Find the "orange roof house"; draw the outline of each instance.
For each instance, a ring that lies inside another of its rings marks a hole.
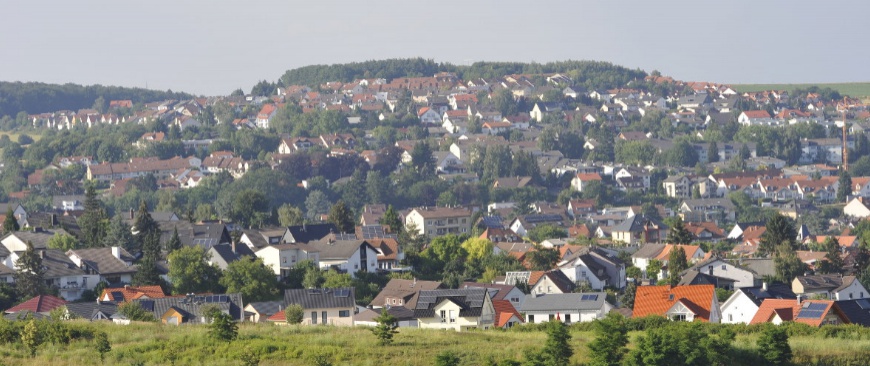
[[[508,300],[492,300],[495,313],[495,326],[499,328],[509,328],[518,323],[523,323],[523,317]]]
[[[686,285],[677,287],[665,286],[639,286],[636,293],[635,302],[632,316],[637,318],[654,315],[662,316],[676,320],[697,321],[717,323],[721,320],[718,300],[715,294],[715,289],[713,285]]]
[[[101,301],[127,302],[142,298],[156,299],[166,297],[161,287],[156,285],[151,286],[139,286],[137,287],[125,286],[121,288],[105,288],[98,299]]]
[[[799,303],[791,299],[765,299],[749,324],[773,323],[778,324],[787,321],[806,324],[814,327],[818,327],[828,324],[846,324],[850,323],[846,317],[834,301],[830,300],[807,300]]]
[[[5,313],[10,314],[21,312],[26,312],[47,314],[54,309],[64,305],[68,302],[58,297],[48,295],[39,295],[32,298],[5,311]]]

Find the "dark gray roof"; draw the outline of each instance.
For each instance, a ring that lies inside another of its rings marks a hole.
[[[8,313],[3,315],[4,319],[9,321],[24,320],[31,317],[37,320],[48,318],[50,316],[40,313],[36,313],[29,310],[25,310],[13,313]]]
[[[486,289],[480,288],[468,289],[452,289],[425,291],[421,291],[419,295],[417,304],[414,310],[415,317],[420,318],[430,318],[435,316],[434,307],[443,301],[448,300],[456,304],[460,307],[459,317],[471,317],[480,316],[482,312],[482,308],[489,293]]]
[[[15,236],[24,243],[31,242],[35,248],[48,248],[47,243],[56,233],[63,234],[69,234],[62,229],[44,230],[40,229],[39,231],[19,231],[10,233],[3,237],[4,239],[11,236]]]
[[[229,243],[231,239],[225,225],[217,223],[199,224],[192,224],[186,221],[168,221],[164,222],[158,222],[161,232],[161,243],[168,242],[172,236],[175,229],[177,228],[180,240],[184,246],[199,246],[206,250],[210,249],[213,246],[223,243]]]
[[[185,318],[183,322],[194,323],[202,323],[202,318],[201,309],[208,305],[216,305],[221,311],[228,312],[234,319],[239,321],[243,320],[243,306],[241,294],[221,294],[219,295],[196,295],[191,298],[185,297],[180,297],[153,299],[138,299],[134,301],[139,303],[144,309],[153,313],[155,318],[158,319],[168,310],[173,307],[183,314],[189,314],[190,316]]]
[[[613,232],[636,232],[643,231],[644,226],[647,222],[659,227],[662,231],[668,227],[656,219],[647,217],[643,214],[639,214],[627,219],[613,228]]]
[[[355,252],[359,250],[361,246],[368,246],[377,251],[374,247],[365,240],[337,240],[325,239],[327,240],[312,241],[307,244],[320,252],[319,257],[320,261],[331,259],[346,259],[351,257]]]
[[[117,312],[117,305],[110,302],[81,302],[77,303],[69,303],[65,305],[69,313],[81,318],[93,321],[94,320],[100,320],[97,314],[101,313],[107,319]]]
[[[521,309],[517,309],[521,312],[532,311],[569,311],[598,310],[603,307],[606,299],[606,294],[603,292],[592,292],[590,293],[543,294],[538,295],[531,294],[526,296]]]
[[[372,306],[384,306],[388,297],[404,299],[404,305],[413,309],[416,305],[418,297],[420,291],[431,290],[437,289],[443,286],[441,282],[435,281],[419,281],[415,279],[411,280],[401,279],[391,279],[370,303]]]
[[[233,245],[229,244],[221,244],[213,246],[211,249],[219,256],[228,264],[232,262],[236,261],[246,256],[254,257],[253,251],[245,244],[240,243],[235,246],[235,252],[233,249]]]
[[[789,285],[783,284],[769,284],[766,290],[761,286],[741,288],[734,290],[742,292],[759,307],[765,299],[796,299],[796,296]]]
[[[284,237],[284,241],[290,243],[305,243],[322,239],[331,233],[338,233],[339,231],[334,224],[329,223],[327,224],[309,224],[297,226],[291,226],[287,228],[287,232]]]
[[[127,263],[131,263],[136,259],[123,248],[119,248],[119,252],[120,259],[114,256],[112,252],[112,248],[89,248],[87,249],[77,249],[68,251],[67,254],[74,254],[81,258],[84,265],[96,272],[102,275],[135,273],[138,268],[134,265],[127,266]]]
[[[283,303],[280,301],[267,301],[265,302],[254,302],[247,305],[251,307],[258,312],[261,316],[266,317],[273,315],[283,309]]]
[[[741,259],[739,265],[747,268],[756,273],[759,277],[772,276],[776,276],[775,264],[773,259],[765,258],[748,258],[746,259]]]
[[[870,326],[870,299],[858,299],[856,300],[850,300],[836,301],[834,306],[837,306],[850,323],[865,326]]]
[[[394,307],[385,307],[388,313],[396,318],[397,321],[403,321],[415,319],[414,311],[401,306],[396,306]],[[374,322],[374,319],[381,315],[381,309],[373,310],[375,309],[367,309],[353,316],[354,322]]]
[[[285,290],[284,299],[284,306],[292,304],[299,304],[305,309],[351,308],[355,307],[355,301],[354,288],[348,288],[324,289],[297,289]]]
[[[828,274],[824,275],[799,276],[795,278],[803,285],[805,291],[820,290],[835,291],[847,286],[855,280],[855,276],[844,276],[837,274]]]
[[[684,271],[678,286],[689,285],[711,284],[717,287],[725,287],[728,285],[732,285],[735,281],[731,279],[709,275],[698,271],[687,270],[689,271]]]
[[[667,244],[645,244],[639,248],[636,252],[632,254],[632,258],[653,258],[657,256],[663,251]]]
[[[42,263],[43,267],[46,269],[45,276],[46,279],[51,279],[68,276],[80,276],[86,273],[78,267],[66,255],[64,251],[56,249],[44,249]]]

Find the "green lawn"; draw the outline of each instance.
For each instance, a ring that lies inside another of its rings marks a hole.
[[[120,365],[142,364],[147,365],[168,365],[174,357],[176,365],[241,365],[240,356],[247,348],[262,355],[260,365],[313,365],[315,356],[326,355],[333,365],[393,365],[397,366],[432,365],[436,354],[450,350],[462,359],[461,366],[494,364],[505,358],[523,359],[524,349],[541,349],[547,336],[541,331],[495,331],[463,332],[411,329],[402,329],[391,346],[379,346],[374,335],[366,328],[350,328],[298,326],[279,326],[271,324],[241,324],[239,340],[228,343],[212,341],[206,337],[206,326],[173,326],[143,323],[126,326],[76,321],[107,332],[113,350],[107,354],[105,364]],[[98,357],[91,341],[75,341],[67,346],[45,344],[40,346],[36,358],[30,358],[19,343],[0,345],[0,362],[4,365],[86,365],[99,364]],[[870,360],[870,340],[812,337],[791,337],[790,342],[797,358],[804,364],[816,364],[813,360],[849,359],[856,360]],[[571,343],[575,352],[572,362],[579,364],[588,361],[586,344],[593,339],[592,333],[573,329]],[[755,348],[756,335],[739,335],[733,346],[751,353]],[[630,339],[634,339],[640,332],[632,332]]]
[[[836,90],[841,94],[848,95],[854,97],[866,97],[870,96],[870,82],[857,82],[853,83],[830,83],[808,84],[735,84],[731,85],[735,90],[742,93],[747,92],[774,90],[783,90],[792,91],[798,88],[806,88],[810,86],[817,86],[822,88],[827,87]]]
[[[5,135],[9,136],[10,140],[16,142],[18,141],[18,136],[22,133],[12,132],[0,132],[0,136]],[[34,141],[39,141],[41,137],[42,136],[31,132],[24,133],[31,137]]]

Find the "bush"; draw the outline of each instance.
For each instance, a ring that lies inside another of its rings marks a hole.
[[[757,341],[758,351],[761,357],[770,365],[786,365],[790,363],[792,359],[792,352],[788,340],[789,336],[785,329],[774,325],[768,325]]]
[[[152,313],[145,310],[141,306],[138,302],[127,302],[122,304],[118,308],[118,312],[124,316],[128,319],[132,321],[156,321]]]
[[[285,310],[285,319],[288,324],[299,324],[302,322],[304,315],[304,310],[302,306],[298,304],[289,304]]]
[[[219,340],[228,342],[237,338],[238,334],[238,325],[235,323],[230,315],[221,312],[213,315],[213,320],[209,325],[208,333],[210,337]]]

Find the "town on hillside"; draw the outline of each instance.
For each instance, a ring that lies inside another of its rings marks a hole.
[[[725,84],[687,81],[607,64],[527,65],[498,75],[470,68],[389,76],[385,68],[344,80],[316,67],[222,96],[158,100],[115,99],[108,94],[76,110],[15,111],[2,119],[0,191],[0,279],[0,306],[9,320],[57,316],[109,322],[154,321],[170,325],[210,323],[216,310],[238,322],[377,327],[383,312],[392,315],[397,326],[457,330],[508,328],[558,319],[564,323],[589,322],[615,313],[631,319],[652,316],[713,323],[870,324],[870,109],[863,101],[826,88],[740,92]]]

